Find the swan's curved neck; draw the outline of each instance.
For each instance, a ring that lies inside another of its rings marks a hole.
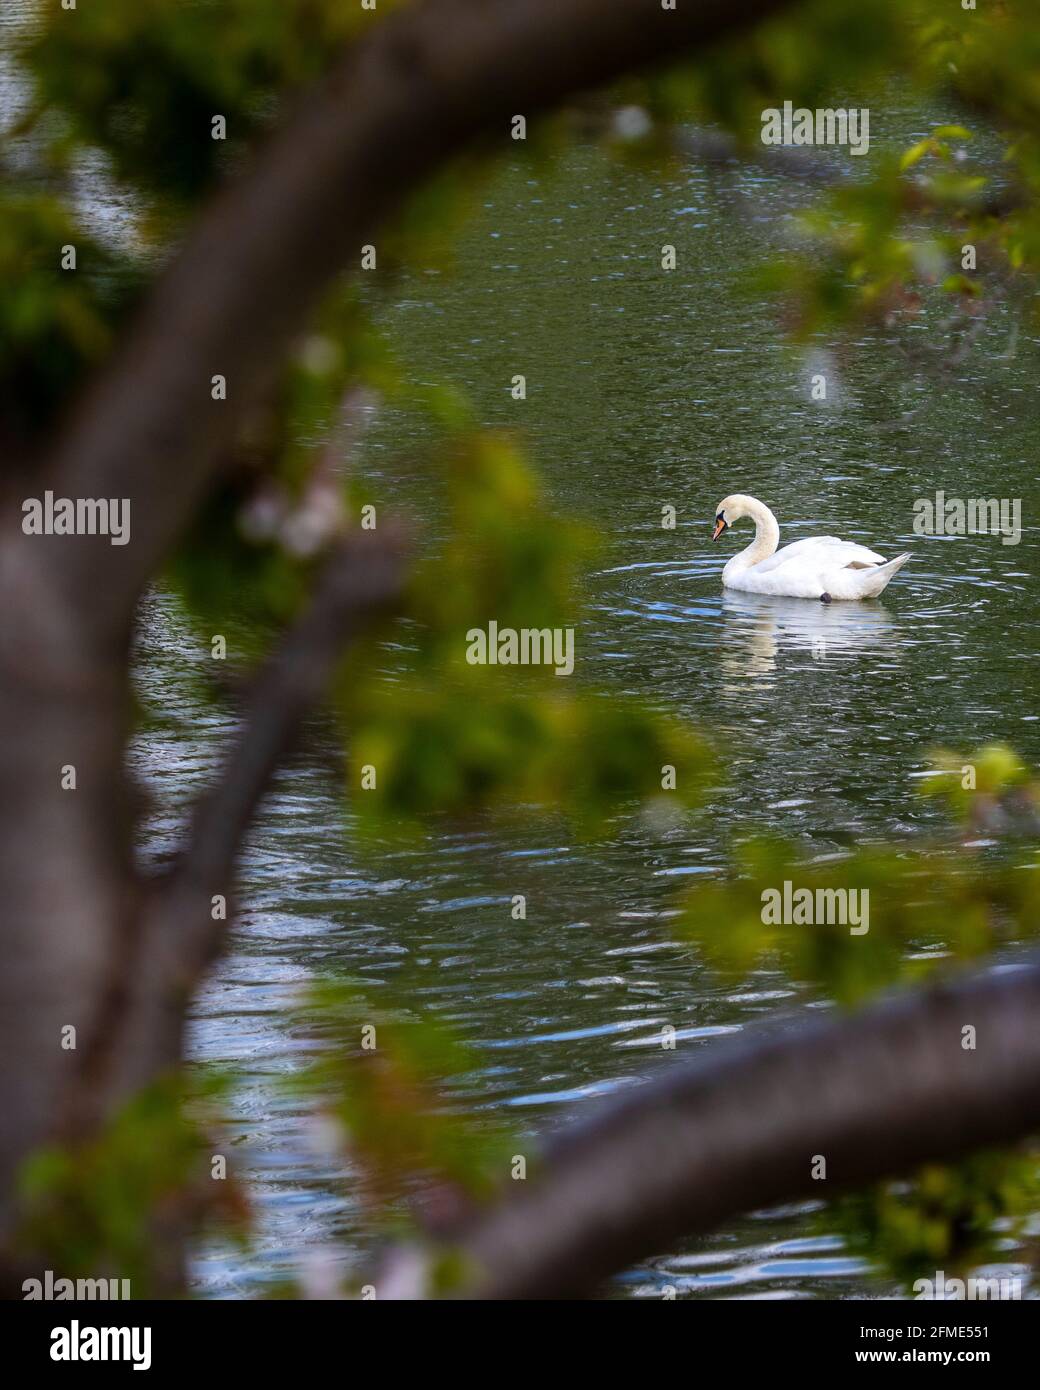
[[[745,513],[754,520],[756,528],[754,539],[746,548],[731,559],[727,568],[746,569],[766,559],[776,551],[779,540],[779,527],[775,517],[769,508],[756,499],[748,497],[745,502]]]

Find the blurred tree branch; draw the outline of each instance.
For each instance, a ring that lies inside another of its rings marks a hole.
[[[1040,1127],[1040,956],[1019,968],[981,973],[894,997],[854,1015],[802,1021],[791,1032],[714,1046],[702,1061],[681,1065],[601,1106],[599,1113],[552,1138],[527,1180],[509,1184],[509,1193],[455,1233],[455,1248],[465,1261],[462,1296],[503,1299],[571,1297],[590,1293],[605,1277],[741,1213],[799,1198],[821,1199],[874,1180],[909,1174],[922,1163],[953,1160],[973,1150],[1020,1140]],[[377,1284],[380,1297],[428,1297],[426,1256],[415,1248],[393,1251]],[[962,1029],[969,1024],[976,1028],[976,1051],[962,1047]],[[816,1155],[826,1159],[826,1181],[812,1177]]]
[[[305,716],[320,699],[332,675],[351,643],[391,610],[406,580],[406,544],[402,531],[387,525],[378,532],[359,531],[335,545],[328,554],[311,599],[251,687],[241,730],[213,789],[196,807],[187,847],[169,876],[149,886],[131,970],[124,960],[119,993],[90,1060],[92,1085],[84,1089],[72,1127],[81,1130],[98,1121],[97,1105],[112,1094],[129,1095],[179,1055],[184,1004],[221,947],[232,909],[235,862],[245,833],[277,767],[293,747]],[[224,912],[214,916],[213,897],[224,898]]]
[[[242,731],[214,790],[197,808],[188,846],[167,887],[169,893],[208,896],[226,892],[240,842],[273,773],[291,747],[306,713],[319,699],[349,643],[387,611],[400,594],[405,580],[405,547],[402,534],[388,526],[377,532],[360,531],[337,545],[326,560],[312,599],[252,688]],[[180,932],[180,946],[191,952],[191,932]],[[213,928],[212,922],[203,934],[208,939]]]

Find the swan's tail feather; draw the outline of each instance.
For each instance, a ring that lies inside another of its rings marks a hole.
[[[880,594],[903,566],[911,557],[911,552],[905,552],[864,575],[865,582],[863,591],[865,597],[873,597]]]

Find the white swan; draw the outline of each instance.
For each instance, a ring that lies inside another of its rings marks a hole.
[[[749,516],[757,524],[754,542],[729,560],[723,571],[722,582],[728,588],[749,592],[821,600],[856,600],[879,595],[911,555],[906,552],[889,561],[860,545],[829,536],[800,540],[777,551],[779,526],[771,510],[749,494],[734,494],[724,499],[717,508],[712,538],[713,542],[738,519]]]

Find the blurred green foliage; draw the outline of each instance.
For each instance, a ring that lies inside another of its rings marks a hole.
[[[134,296],[136,276],[120,265],[114,254],[85,233],[63,203],[55,196],[28,191],[0,181],[0,390],[5,404],[0,429],[8,458],[27,458],[53,426],[86,373],[105,359]],[[76,271],[62,270],[61,263],[64,247],[75,247]]]
[[[957,840],[892,847],[863,847],[843,856],[808,862],[798,846],[774,839],[752,838],[739,847],[728,879],[695,884],[683,901],[678,932],[696,944],[709,965],[732,977],[743,977],[767,961],[846,1005],[858,1004],[882,989],[988,953],[1006,942],[1032,939],[1040,928],[1040,881],[1034,854],[965,852],[965,841],[983,831],[1011,842],[1016,829],[1034,841],[1039,823],[1040,784],[1006,745],[989,745],[967,755],[939,749],[932,755],[935,767],[920,783],[920,795],[942,798],[958,819],[961,833]],[[767,907],[766,891],[782,892],[785,881],[813,893],[852,889],[869,895],[869,931],[854,935],[846,924],[775,923]]]
[[[949,749],[935,749],[930,756],[932,771],[919,785],[921,795],[942,800],[953,815],[963,822],[968,831],[995,829],[1005,836],[1014,831],[1035,835],[1040,822],[1040,783],[1009,746],[998,743],[985,746],[966,756]]]
[[[427,411],[441,426],[444,538],[424,555],[392,642],[375,638],[357,651],[335,692],[351,742],[350,789],[364,826],[399,827],[437,810],[455,816],[549,804],[591,829],[632,801],[692,806],[711,776],[704,743],[671,721],[538,668],[470,666],[464,656],[470,627],[575,627],[580,651],[581,571],[596,551],[586,530],[556,515],[516,443],[480,433],[466,402],[436,386],[417,388],[372,327],[370,305],[398,266],[447,241],[434,234],[467,214],[489,161],[460,162],[416,195],[380,248],[381,269],[364,293],[334,286],[236,444],[220,484],[174,558],[170,574],[204,632],[223,631],[241,655],[304,603],[319,552],[286,541],[324,454],[320,443],[348,388],[363,385]],[[27,466],[89,375],[109,354],[140,289],[218,178],[237,167],[278,116],[353,38],[397,7],[381,0],[377,14],[334,0],[106,0],[67,11],[51,0],[21,55],[32,86],[27,109],[5,144],[0,192],[0,378],[7,454]],[[760,112],[789,98],[796,105],[866,105],[893,77],[957,115],[910,148],[841,177],[800,219],[801,245],[768,273],[793,334],[848,331],[866,319],[912,317],[933,293],[976,313],[993,285],[1040,268],[1040,27],[1028,0],[1006,0],[968,13],[950,0],[808,0],[693,61],[619,83],[606,104],[644,108],[651,124],[641,137],[623,140],[609,123],[598,132],[620,158],[674,158],[673,122],[720,122],[759,156]],[[737,851],[730,880],[698,887],[684,900],[681,929],[716,967],[739,975],[763,959],[779,961],[796,979],[848,1005],[898,981],[1035,932],[1035,866],[917,847],[860,850],[840,861],[841,884],[870,889],[870,933],[763,925],[762,886],[833,887],[837,865],[805,864],[797,846],[750,840]],[[398,1007],[377,1015],[356,992],[328,984],[305,1012],[318,1049],[300,1084],[349,1134],[377,1195],[392,1207],[421,1181],[452,1203],[484,1194],[500,1169],[506,1137],[464,1119],[457,1080],[478,1065],[445,1031]],[[186,1202],[203,1211],[197,1167],[205,1147],[174,1083],[135,1100],[94,1143],[37,1155],[26,1171],[27,1239],[67,1275],[113,1269],[147,1288],[151,1242],[166,1213]],[[997,1217],[1019,1207],[1036,1171],[1029,1158],[986,1155],[854,1198],[842,1208],[850,1236],[901,1277],[981,1255]],[[1036,827],[1037,786],[1006,748],[963,759],[941,753],[923,792],[944,797],[961,823],[961,839]],[[67,176],[83,156],[95,158],[131,194],[134,233],[118,251],[79,227]],[[532,131],[531,149],[551,156],[573,127],[556,118]],[[359,477],[340,484],[347,518],[375,494]],[[13,149],[31,141],[33,179],[17,179]],[[380,1042],[372,1056],[358,1049],[361,1022],[375,1022]],[[376,789],[359,791],[361,766],[377,767]],[[60,269],[62,246],[77,247],[77,271]],[[977,270],[960,265],[961,245],[977,246]],[[661,790],[663,767],[676,768],[676,790]],[[213,117],[227,120],[227,140],[212,139]],[[993,177],[995,140],[1005,156],[1002,177]],[[985,168],[972,153],[989,138]]]
[[[696,888],[684,903],[681,929],[714,968],[738,978],[764,964],[782,968],[797,980],[818,987],[840,1002],[852,1005],[895,983],[917,980],[943,965],[974,959],[1006,943],[1034,938],[1040,921],[1040,884],[1030,866],[992,864],[920,848],[904,851],[864,849],[824,865],[805,865],[789,846],[754,840],[741,848],[733,881]],[[869,930],[861,937],[840,921],[833,925],[763,924],[763,889],[782,891],[785,881],[814,894],[850,889],[869,894]]]
[[[293,523],[306,507],[310,479],[319,466],[332,475],[346,517],[357,516],[361,488],[335,471],[340,459],[331,457],[324,435],[335,423],[349,388],[362,385],[387,395],[403,391],[399,369],[363,305],[357,288],[340,282],[326,298],[273,385],[272,391],[244,427],[235,451],[172,560],[168,575],[201,631],[225,635],[232,657],[250,664],[264,653],[273,635],[300,607],[308,596],[317,566],[336,529],[331,527],[314,549],[293,542]]]
[[[142,195],[161,194],[164,204],[175,198],[186,205],[198,198],[272,122],[281,100],[318,79],[349,41],[399,6],[404,0],[380,0],[378,16],[338,0],[224,0],[108,0],[63,11],[59,0],[48,0],[46,24],[27,42],[26,59],[37,83],[30,122],[42,126],[52,159],[61,164],[84,144],[105,149],[117,177],[132,182]],[[212,118],[219,115],[226,120],[227,140],[212,139]]]
[[[576,659],[581,662],[581,566],[595,550],[588,531],[556,515],[514,443],[505,436],[469,433],[446,452],[447,529],[443,542],[417,567],[405,606],[407,639],[388,673],[369,648],[352,656],[339,687],[339,705],[351,746],[351,786],[363,829],[369,824],[383,835],[408,829],[422,814],[437,811],[463,817],[492,806],[503,810],[541,805],[571,813],[579,829],[593,830],[627,798],[666,799],[679,807],[695,804],[711,780],[709,752],[704,742],[674,720],[647,711],[635,701],[591,693],[579,679],[559,678],[551,665],[505,666],[468,664],[466,634],[495,620],[501,628],[576,629]],[[361,792],[363,767],[376,768],[376,787]],[[664,768],[675,768],[675,791],[662,790]]]
[[[844,333],[873,318],[891,325],[921,312],[930,289],[944,291],[967,315],[976,311],[970,301],[1017,275],[1034,317],[1039,307],[1023,274],[1040,270],[1040,107],[1035,76],[1040,58],[1040,37],[1033,0],[1012,0],[967,11],[947,0],[873,0],[872,4],[810,0],[717,48],[710,63],[696,60],[626,85],[625,99],[642,104],[662,123],[696,120],[719,123],[736,136],[749,158],[762,156],[760,112],[790,99],[794,107],[868,107],[873,115],[872,139],[878,140],[884,110],[905,94],[958,111],[958,123],[941,125],[896,159],[872,154],[849,173],[842,169],[843,151],[813,150],[818,170],[835,181],[795,223],[800,240],[756,282],[777,292],[787,328],[801,340],[819,332]],[[985,163],[972,159],[969,142],[980,127],[986,130]],[[962,246],[976,249],[977,273],[961,265]]]
[[[932,773],[920,783],[920,795],[942,799],[955,816],[960,836],[936,844],[894,848],[864,848],[824,862],[807,862],[797,846],[758,838],[741,845],[728,881],[698,884],[686,896],[677,928],[722,975],[740,979],[761,965],[781,968],[795,981],[848,1007],[863,1003],[879,991],[930,976],[986,954],[1007,943],[1035,939],[1040,928],[1040,879],[1035,844],[1040,821],[1040,783],[1010,749],[997,743],[967,754],[936,750]],[[903,1182],[878,1184],[828,1205],[818,1224],[832,1232],[836,1221],[851,1249],[869,1261],[876,1272],[906,1285],[941,1268],[952,1276],[994,1259],[1040,1198],[1040,1158],[1029,1150],[976,1154],[958,1163],[929,1166]],[[843,923],[763,923],[763,889],[782,891],[786,879],[797,889],[869,892],[869,932],[854,936]],[[1013,848],[1016,830],[1031,843],[1025,854]],[[984,846],[972,837],[1000,835],[1001,845],[989,837]]]
[[[428,1013],[419,1014],[396,1001],[377,1004],[368,991],[350,981],[327,979],[315,983],[299,1012],[295,1027],[310,1040],[310,1061],[288,1084],[318,1112],[336,1121],[343,1152],[362,1165],[364,1190],[380,1216],[401,1224],[401,1206],[415,1200],[421,1220],[430,1223],[490,1194],[507,1176],[518,1139],[500,1120],[466,1113],[467,1079],[478,1076],[484,1059]],[[405,991],[395,988],[397,1000]]]
[[[210,1160],[218,1150],[205,1129],[219,1118],[219,1105],[228,1088],[228,1077],[197,1068],[170,1076],[134,1097],[100,1134],[84,1142],[52,1146],[33,1155],[19,1176],[24,1215],[18,1243],[64,1277],[129,1278],[131,1298],[157,1296],[156,1278],[176,1281],[176,1270],[155,1259],[166,1234],[194,1229],[220,1209],[227,1229],[245,1233],[248,1210],[230,1164],[228,1177],[215,1179]]]
[[[982,1152],[953,1165],[924,1167],[911,1181],[879,1185],[829,1204],[826,1227],[831,1231],[836,1218],[851,1250],[908,1288],[918,1278],[933,1278],[939,1269],[952,1277],[962,1277],[982,1265],[1007,1259],[1008,1243],[1023,1232],[1027,1219],[1040,1201],[1040,1160],[1035,1152]]]

